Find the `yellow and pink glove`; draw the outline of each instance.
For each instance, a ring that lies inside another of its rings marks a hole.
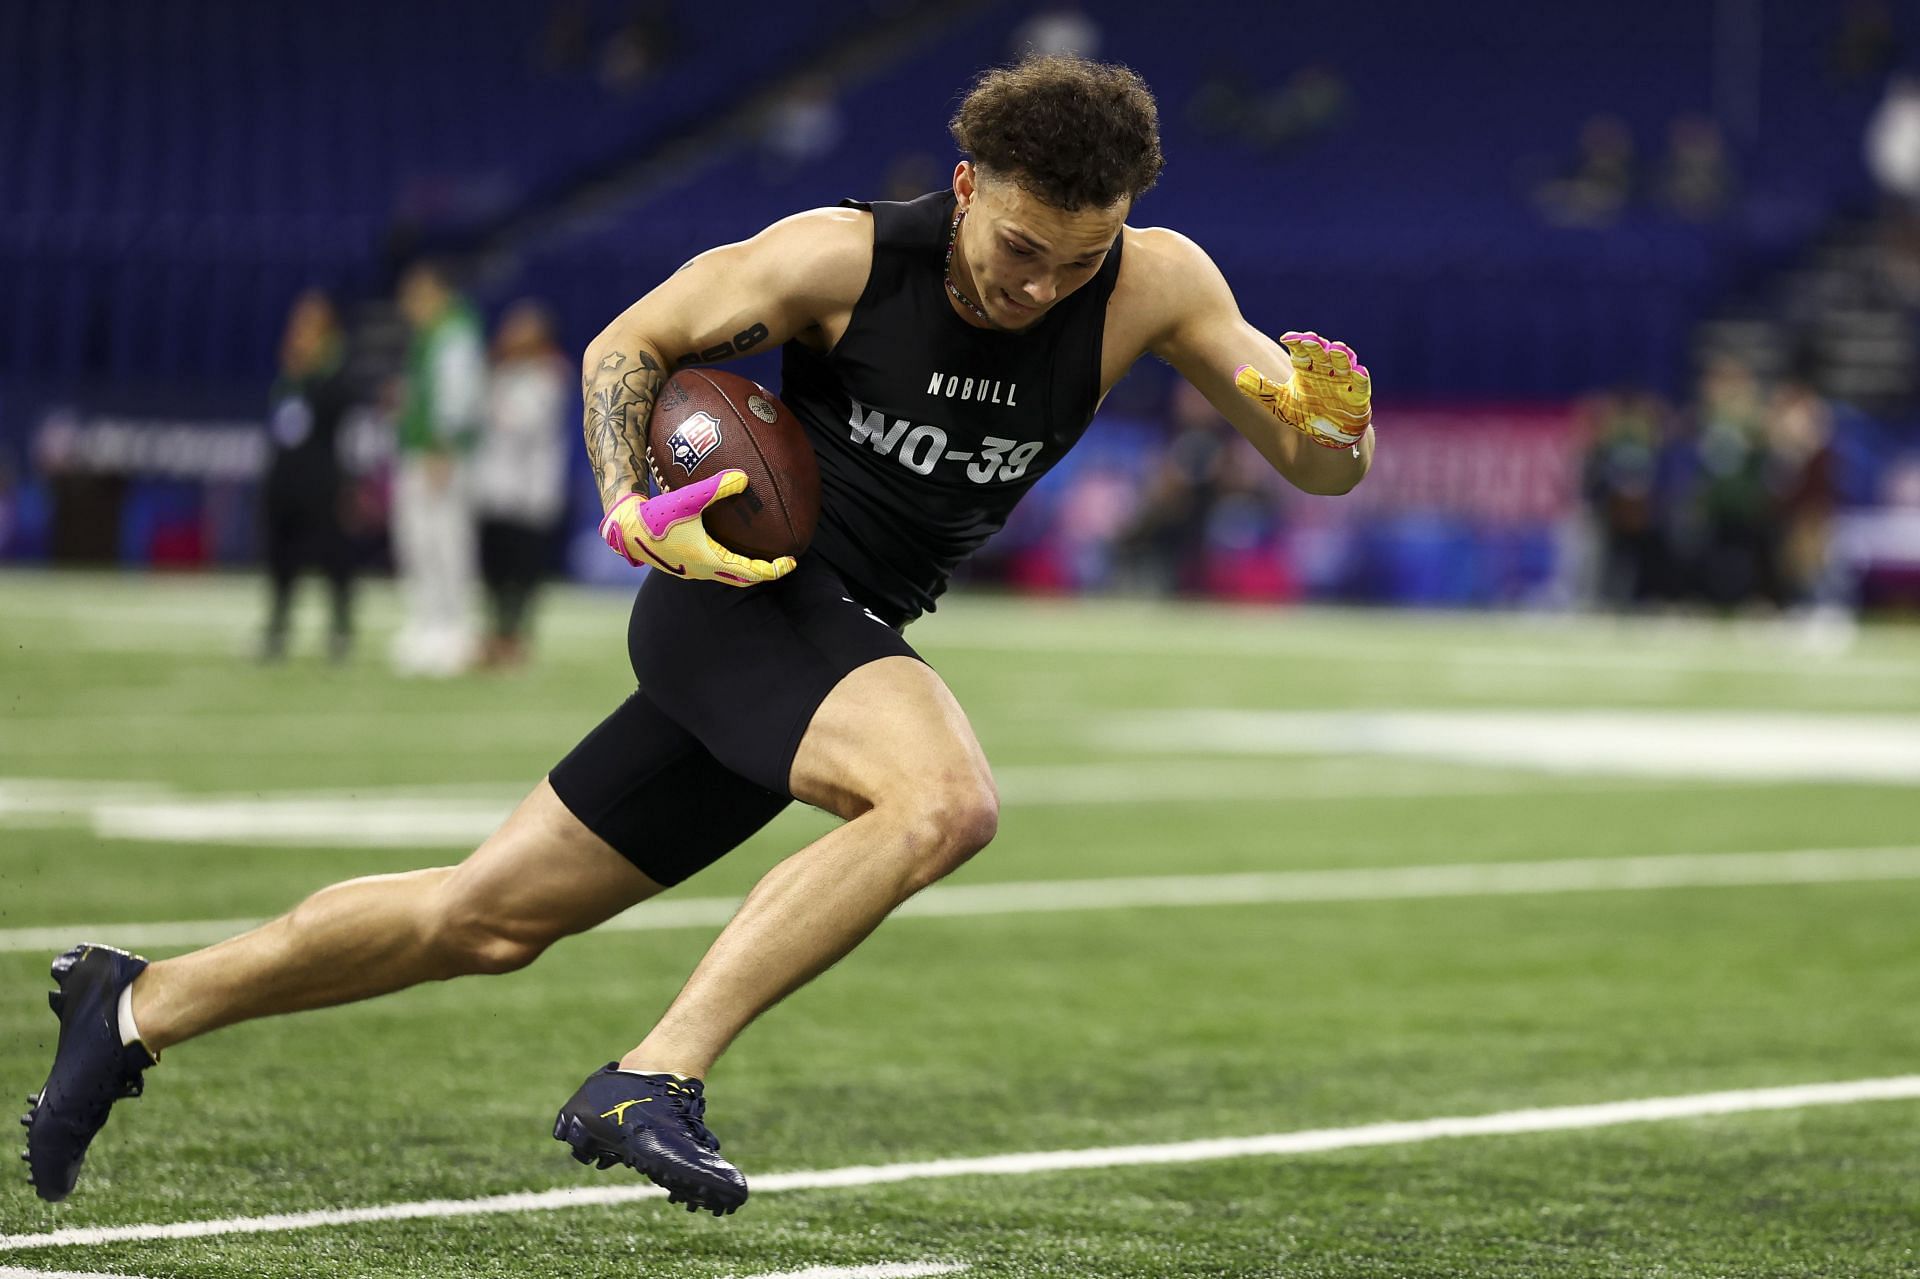
[[[691,485],[649,498],[638,492],[627,494],[608,512],[599,529],[608,546],[636,566],[646,565],[683,578],[715,581],[742,587],[773,581],[792,571],[797,561],[789,555],[770,561],[747,558],[722,546],[707,534],[700,514],[715,502],[742,492],[749,483],[744,472],[730,469]]]
[[[1316,333],[1287,332],[1279,339],[1291,358],[1293,370],[1286,382],[1274,382],[1250,365],[1239,366],[1235,376],[1236,389],[1263,405],[1274,417],[1297,430],[1319,446],[1346,449],[1358,443],[1371,423],[1371,376],[1346,343],[1328,342]]]

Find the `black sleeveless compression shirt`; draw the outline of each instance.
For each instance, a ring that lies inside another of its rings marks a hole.
[[[954,312],[944,287],[945,257],[956,199],[948,190],[905,202],[845,202],[873,212],[875,237],[870,277],[840,341],[824,355],[792,340],[783,349],[782,398],[804,425],[819,457],[823,508],[811,551],[831,564],[863,598],[900,625],[931,609],[954,569],[1005,522],[1016,502],[1084,434],[1100,398],[1100,363],[1107,305],[1119,270],[1121,245],[1118,237],[1098,273],[1024,332],[977,329]]]

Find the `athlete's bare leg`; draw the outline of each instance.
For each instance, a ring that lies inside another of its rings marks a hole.
[[[792,765],[791,788],[795,797],[848,819],[845,824],[777,865],[761,879],[658,1024],[621,1063],[624,1068],[703,1077],[726,1046],[755,1016],[844,956],[901,902],[954,869],[991,840],[997,825],[997,795],[983,752],[953,694],[929,667],[908,657],[891,657],[862,666],[844,678],[817,710]]]
[[[154,1051],[242,1020],[365,999],[427,981],[474,973],[501,973],[525,966],[555,939],[587,929],[663,889],[580,823],[543,779],[495,834],[459,865],[351,880],[320,890],[286,915],[218,945],[151,965],[134,983],[133,1012],[144,1042]]]

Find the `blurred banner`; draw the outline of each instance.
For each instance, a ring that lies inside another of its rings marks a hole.
[[[1535,524],[1560,520],[1575,514],[1579,501],[1579,473],[1586,442],[1578,430],[1575,410],[1569,405],[1468,404],[1413,408],[1384,408],[1382,418],[1390,433],[1391,447],[1382,448],[1365,483],[1340,501],[1301,499],[1297,507],[1301,519],[1335,524],[1408,513],[1452,516],[1484,523]]]
[[[1120,590],[1264,601],[1313,599],[1461,605],[1548,602],[1569,560],[1560,550],[1567,526],[1578,517],[1580,467],[1586,443],[1575,407],[1567,404],[1456,403],[1382,408],[1382,443],[1368,480],[1347,497],[1313,497],[1292,489],[1222,423],[1176,409],[1172,439],[1157,421],[1102,419],[1081,446],[1015,514],[1006,534],[986,548],[972,576],[1039,591]]]
[[[1170,414],[1104,414],[1079,447],[1016,510],[1004,534],[990,541],[959,580],[1041,593],[1119,592],[1267,602],[1334,601],[1441,607],[1563,607],[1595,599],[1605,536],[1584,486],[1595,451],[1594,407],[1587,403],[1456,402],[1382,406],[1380,450],[1369,478],[1349,496],[1315,498],[1292,489],[1202,404],[1196,412],[1176,401]],[[123,403],[47,403],[15,415],[12,438],[0,437],[0,560],[186,568],[253,566],[260,558],[259,490],[266,426],[230,399],[136,414]],[[1898,605],[1920,596],[1920,458],[1881,434],[1843,432],[1846,491],[1827,532],[1834,599]],[[384,559],[390,423],[372,407],[355,412],[342,436],[343,463],[354,478],[354,534],[363,564]],[[613,586],[631,585],[631,570],[606,555],[595,536],[596,496],[583,459],[575,458],[568,528],[579,534],[565,559],[570,576]],[[1678,543],[1659,552],[1679,575],[1691,550]],[[1694,447],[1684,436],[1667,447],[1688,455]]]

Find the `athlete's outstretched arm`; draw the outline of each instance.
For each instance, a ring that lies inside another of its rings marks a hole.
[[[646,488],[645,456],[647,423],[660,387],[672,370],[685,364],[714,363],[780,344],[808,330],[831,328],[856,302],[871,269],[871,217],[859,210],[823,208],[783,219],[751,239],[703,253],[627,309],[590,343],[583,358],[584,436],[605,509]]]
[[[1175,368],[1291,483],[1309,493],[1338,494],[1350,491],[1366,474],[1374,452],[1370,376],[1345,346],[1308,333],[1287,333],[1277,342],[1245,320],[1224,277],[1208,255],[1187,238],[1161,228],[1142,231],[1137,240],[1148,276],[1147,295],[1165,307],[1163,322],[1149,348]]]

